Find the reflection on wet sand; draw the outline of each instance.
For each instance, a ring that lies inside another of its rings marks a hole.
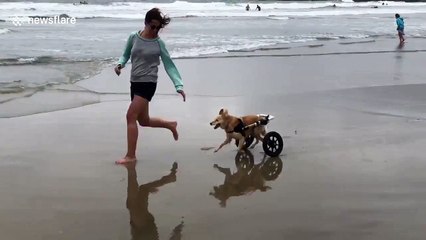
[[[394,81],[400,81],[404,78],[402,69],[403,67],[403,60],[404,48],[405,44],[403,41],[401,44],[400,42],[396,48],[396,50],[394,71],[394,75],[393,77]]]
[[[159,240],[159,236],[154,216],[148,211],[148,201],[150,193],[157,193],[159,189],[157,188],[176,181],[176,174],[178,165],[174,162],[169,174],[164,176],[159,179],[139,186],[137,179],[136,163],[129,163],[124,165],[126,167],[128,174],[127,198],[126,205],[130,215],[130,224],[132,240]],[[182,239],[181,238],[183,226],[183,222],[180,222],[173,230],[169,239],[176,240]]]
[[[225,179],[223,184],[218,186],[214,186],[213,191],[209,193],[221,202],[219,206],[226,207],[227,200],[231,197],[246,195],[254,192],[258,190],[264,193],[272,188],[266,185],[266,181],[272,181],[278,178],[278,177],[282,171],[283,163],[279,157],[269,158],[264,157],[259,164],[254,164],[254,158],[252,154],[248,149],[247,151],[237,153],[235,159],[235,163],[237,170],[236,172],[232,173],[230,168],[224,168],[214,163],[214,167],[225,175]]]

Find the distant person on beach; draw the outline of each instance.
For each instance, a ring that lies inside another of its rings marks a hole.
[[[170,18],[163,15],[158,8],[153,8],[146,13],[145,20],[145,25],[143,30],[132,32],[129,37],[123,54],[120,58],[117,65],[114,69],[117,75],[119,75],[127,62],[131,58],[132,65],[130,79],[130,92],[131,102],[126,115],[127,123],[127,152],[125,156],[116,162],[118,164],[136,161],[136,150],[138,135],[138,127],[137,122],[142,126],[146,127],[161,128],[169,129],[172,133],[175,140],[178,141],[177,122],[149,116],[149,104],[155,93],[157,85],[158,71],[158,66],[160,63],[160,56],[166,71],[172,81],[177,92],[183,97],[185,102],[186,96],[183,90],[183,83],[180,75],[167,50],[164,42],[160,39],[158,34],[160,29],[164,28],[170,22]]]
[[[81,1],[78,3],[73,3],[73,5],[86,5],[89,3],[86,1]]]
[[[261,8],[258,4],[256,8],[257,11],[261,11]]]
[[[247,11],[251,10],[250,9],[249,3],[248,5],[247,3],[246,10]]]
[[[405,40],[404,35],[405,35],[404,31],[405,23],[404,25],[404,20],[399,14],[395,14],[396,22],[397,26],[397,30],[400,42],[401,43],[405,42]]]

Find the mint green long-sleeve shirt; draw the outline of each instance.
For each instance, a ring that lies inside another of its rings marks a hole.
[[[136,31],[131,33],[127,41],[123,54],[119,59],[118,63],[124,68],[129,59],[131,59],[132,66],[131,73],[131,82],[157,82],[158,76],[158,66],[160,63],[160,56],[166,71],[175,86],[176,91],[183,90],[183,83],[180,74],[170,56],[163,41],[159,37],[154,39],[148,39],[142,38]]]

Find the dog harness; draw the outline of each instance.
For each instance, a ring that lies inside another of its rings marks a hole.
[[[240,119],[238,119],[239,121],[238,125],[236,126],[235,127],[233,130],[229,131],[226,132],[228,133],[232,133],[234,132],[242,134],[244,136],[245,136],[244,131],[246,129],[242,120]]]
[[[245,130],[246,130],[251,127],[256,127],[260,125],[267,125],[269,121],[269,116],[268,114],[265,118],[258,121],[252,124],[245,126],[242,120],[243,119],[238,119],[239,121],[238,125],[232,130],[231,131],[227,131],[227,133],[234,133],[234,132],[242,134],[245,138]]]

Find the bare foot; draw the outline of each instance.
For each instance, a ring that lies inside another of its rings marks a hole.
[[[134,170],[136,166],[136,161],[131,161],[133,162],[128,162],[120,165],[124,166],[127,170]]]
[[[172,122],[169,129],[172,131],[174,139],[177,141],[178,139],[177,124],[177,122]]]
[[[123,158],[114,162],[117,164],[123,164],[135,162],[137,160],[136,157],[129,157],[127,156]]]

